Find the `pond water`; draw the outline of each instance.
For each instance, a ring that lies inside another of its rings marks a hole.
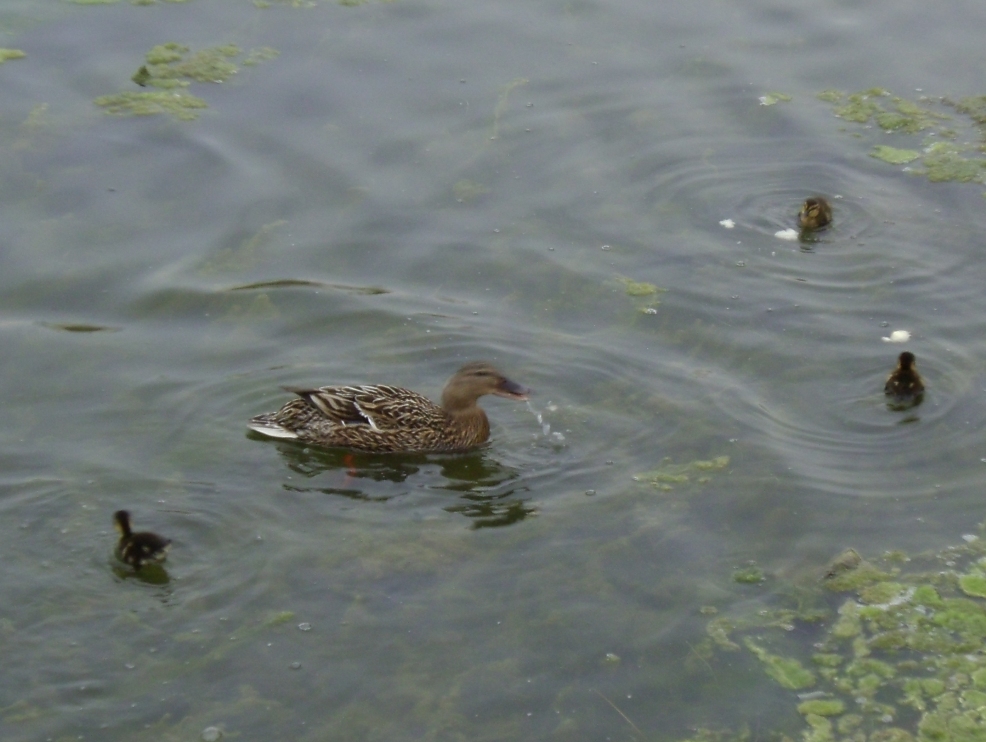
[[[844,0],[656,3],[643,0],[462,3],[433,0],[361,3],[191,0],[145,4],[3,3],[3,46],[25,53],[0,65],[5,104],[0,119],[0,397],[0,551],[5,567],[0,589],[0,735],[4,740],[355,739],[686,739],[698,728],[801,734],[795,695],[766,676],[753,654],[706,651],[709,616],[775,605],[792,585],[812,586],[835,553],[936,550],[979,531],[986,471],[985,169],[975,162],[966,183],[914,174],[929,163],[890,164],[870,156],[878,145],[921,151],[942,140],[974,162],[982,131],[954,102],[984,93],[986,5]],[[534,392],[529,405],[485,397],[493,431],[488,447],[463,455],[355,456],[248,436],[246,420],[286,402],[285,384],[391,383],[437,398],[446,379],[464,362],[487,358]],[[154,46],[182,44],[175,58],[224,45],[237,74],[165,91],[205,101],[182,117],[117,115],[95,104],[101,96],[158,91],[130,81]],[[131,510],[136,524],[174,539],[167,563],[136,575],[114,559],[113,511]],[[886,112],[898,96],[938,116],[916,133],[833,115],[846,101],[817,94],[868,90]],[[914,352],[929,389],[919,407],[890,410],[882,386],[902,349]],[[779,240],[807,196],[831,199],[834,225],[800,241]],[[753,567],[764,579],[737,582],[735,570]],[[896,329],[911,333],[906,345],[883,341]]]

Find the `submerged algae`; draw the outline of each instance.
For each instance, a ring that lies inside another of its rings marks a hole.
[[[758,584],[764,581],[766,578],[762,570],[755,564],[751,564],[733,571],[733,581],[742,584]]]
[[[976,592],[986,586],[980,562],[983,547],[977,542],[947,549],[930,560],[951,570],[906,574],[895,568],[884,571],[861,560],[859,566],[837,577],[867,576],[854,582],[826,579],[821,583],[826,589],[854,593],[843,601],[837,621],[831,622],[820,641],[812,637],[813,657],[822,688],[796,707],[805,719],[804,742],[840,739],[868,742],[986,742],[986,602]],[[758,641],[745,636],[741,643],[762,662],[766,674],[786,687],[798,682],[800,662],[766,650],[762,624],[741,618],[717,617],[706,629],[721,649],[739,649],[729,635],[757,627]],[[856,713],[845,714],[851,703]],[[891,564],[890,554],[880,560]]]
[[[674,464],[670,458],[664,458],[656,469],[641,473],[633,477],[634,481],[647,483],[659,489],[666,491],[673,489],[672,485],[679,484],[690,484],[695,476],[695,483],[704,484],[710,481],[711,477],[704,473],[722,469],[728,466],[730,460],[729,456],[720,456],[710,460],[697,460],[684,464]]]

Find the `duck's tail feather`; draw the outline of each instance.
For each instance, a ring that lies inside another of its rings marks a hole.
[[[274,438],[285,439],[298,439],[299,436],[294,432],[285,428],[264,416],[259,416],[252,419],[248,425],[249,429],[266,436]]]

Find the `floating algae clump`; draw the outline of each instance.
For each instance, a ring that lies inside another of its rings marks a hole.
[[[804,718],[803,742],[986,742],[986,565],[982,561],[986,548],[981,539],[934,554],[923,554],[903,562],[886,554],[872,564],[861,558],[832,578],[823,578],[817,590],[822,597],[827,590],[846,593],[836,617],[829,613],[821,632],[805,631],[803,655],[811,658],[816,673],[807,670],[798,658],[774,652],[766,614],[778,611],[742,609],[753,615],[717,616],[709,625],[710,646],[734,650],[744,647],[758,659],[766,675],[790,690],[813,687],[811,694],[802,694],[797,709]],[[908,574],[894,566],[903,563],[914,571]],[[806,620],[795,611],[794,622]],[[866,576],[853,583],[845,578]],[[785,635],[784,644],[790,646],[790,634]]]
[[[892,164],[905,164],[913,161],[921,157],[921,152],[914,150],[896,148],[884,145],[877,145],[869,155],[873,157]]]
[[[665,491],[671,490],[675,484],[691,484],[694,478],[694,483],[703,484],[709,482],[712,478],[706,473],[724,468],[728,465],[730,460],[728,456],[720,456],[710,460],[697,460],[684,464],[673,464],[670,458],[663,459],[658,468],[634,476],[632,480],[649,484]]]
[[[986,171],[986,160],[976,158],[970,159],[965,156],[963,147],[947,142],[938,142],[928,148],[922,162],[925,168],[923,172],[933,182],[951,181],[966,182],[977,181],[982,182]]]
[[[829,89],[818,95],[821,99],[837,104],[833,112],[841,118],[858,123],[867,123],[872,119],[883,131],[896,132],[915,133],[935,126],[939,121],[949,119],[946,115],[936,113],[909,100],[891,95],[888,91],[880,88],[874,88],[846,95]]]
[[[922,150],[875,144],[869,155],[875,158],[897,166],[921,160],[921,167],[906,169],[913,174],[926,176],[930,181],[986,182],[986,161],[978,156],[986,139],[986,96],[972,96],[958,100],[921,98],[917,102],[894,96],[881,87],[850,94],[832,90],[821,91],[817,98],[833,104],[834,113],[845,120],[861,124],[875,123],[882,132],[894,134],[913,134],[926,131],[927,135],[921,144]],[[963,138],[978,136],[980,143],[955,143],[960,132],[946,126],[946,122],[962,129]],[[954,117],[932,109],[948,107],[965,118]]]
[[[200,82],[224,82],[237,72],[238,68],[231,60],[240,55],[240,49],[235,45],[227,45],[204,49],[189,55],[189,47],[172,42],[153,47],[146,55],[146,64],[141,66],[132,78],[137,84],[168,88],[189,85],[188,80]]]
[[[9,60],[20,59],[25,57],[26,55],[23,51],[14,49],[4,48],[0,48],[0,64],[1,64]]]
[[[762,570],[754,563],[733,571],[733,581],[742,584],[759,584],[765,580],[765,576]]]
[[[744,643],[747,648],[756,655],[759,660],[763,663],[766,673],[783,687],[788,689],[797,690],[813,686],[816,680],[815,675],[809,670],[803,667],[799,661],[772,654],[756,644],[748,637]]]
[[[986,125],[986,96],[974,96],[963,98],[956,102],[951,101],[947,99],[944,102],[948,105],[954,106],[955,110],[972,118],[977,124]]]
[[[779,102],[789,102],[792,100],[792,96],[781,92],[774,91],[766,94],[759,98],[760,105],[765,106],[770,106],[775,105]]]
[[[986,598],[986,577],[979,574],[970,574],[959,577],[959,587],[965,594],[975,597]]]
[[[637,282],[625,277],[620,277],[619,280],[624,286],[627,295],[636,297],[653,295],[658,292],[657,286],[651,283],[643,282]]]
[[[193,95],[180,91],[135,92],[128,91],[119,94],[99,97],[94,101],[96,105],[106,108],[108,113],[120,115],[152,115],[164,113],[170,114],[181,120],[191,120],[197,118],[197,110],[209,107],[205,101]]]
[[[145,92],[125,91],[115,95],[107,95],[96,99],[95,104],[105,108],[107,112],[120,115],[150,115],[166,113],[183,120],[197,119],[198,110],[208,107],[204,100],[181,90],[190,86],[192,82],[209,83],[223,83],[239,71],[234,61],[243,52],[235,45],[223,45],[191,53],[188,46],[172,42],[153,47],[145,56],[145,61],[130,78],[133,82],[142,87],[160,88],[163,92]],[[268,46],[251,52],[243,63],[252,65],[277,56],[277,52]]]

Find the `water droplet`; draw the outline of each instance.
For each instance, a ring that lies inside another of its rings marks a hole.
[[[211,726],[204,729],[201,736],[202,742],[218,742],[223,736],[222,730],[219,727]]]
[[[296,670],[300,669],[302,665],[300,661],[295,661],[289,664],[290,669]]]
[[[606,251],[610,250],[610,245],[606,244],[607,245],[602,245],[600,249],[604,251]]]
[[[584,492],[586,496],[592,496],[596,495],[596,490],[592,489],[588,489]]]
[[[298,625],[298,629],[302,631],[310,631],[312,628],[311,624],[307,622],[303,622]]]

